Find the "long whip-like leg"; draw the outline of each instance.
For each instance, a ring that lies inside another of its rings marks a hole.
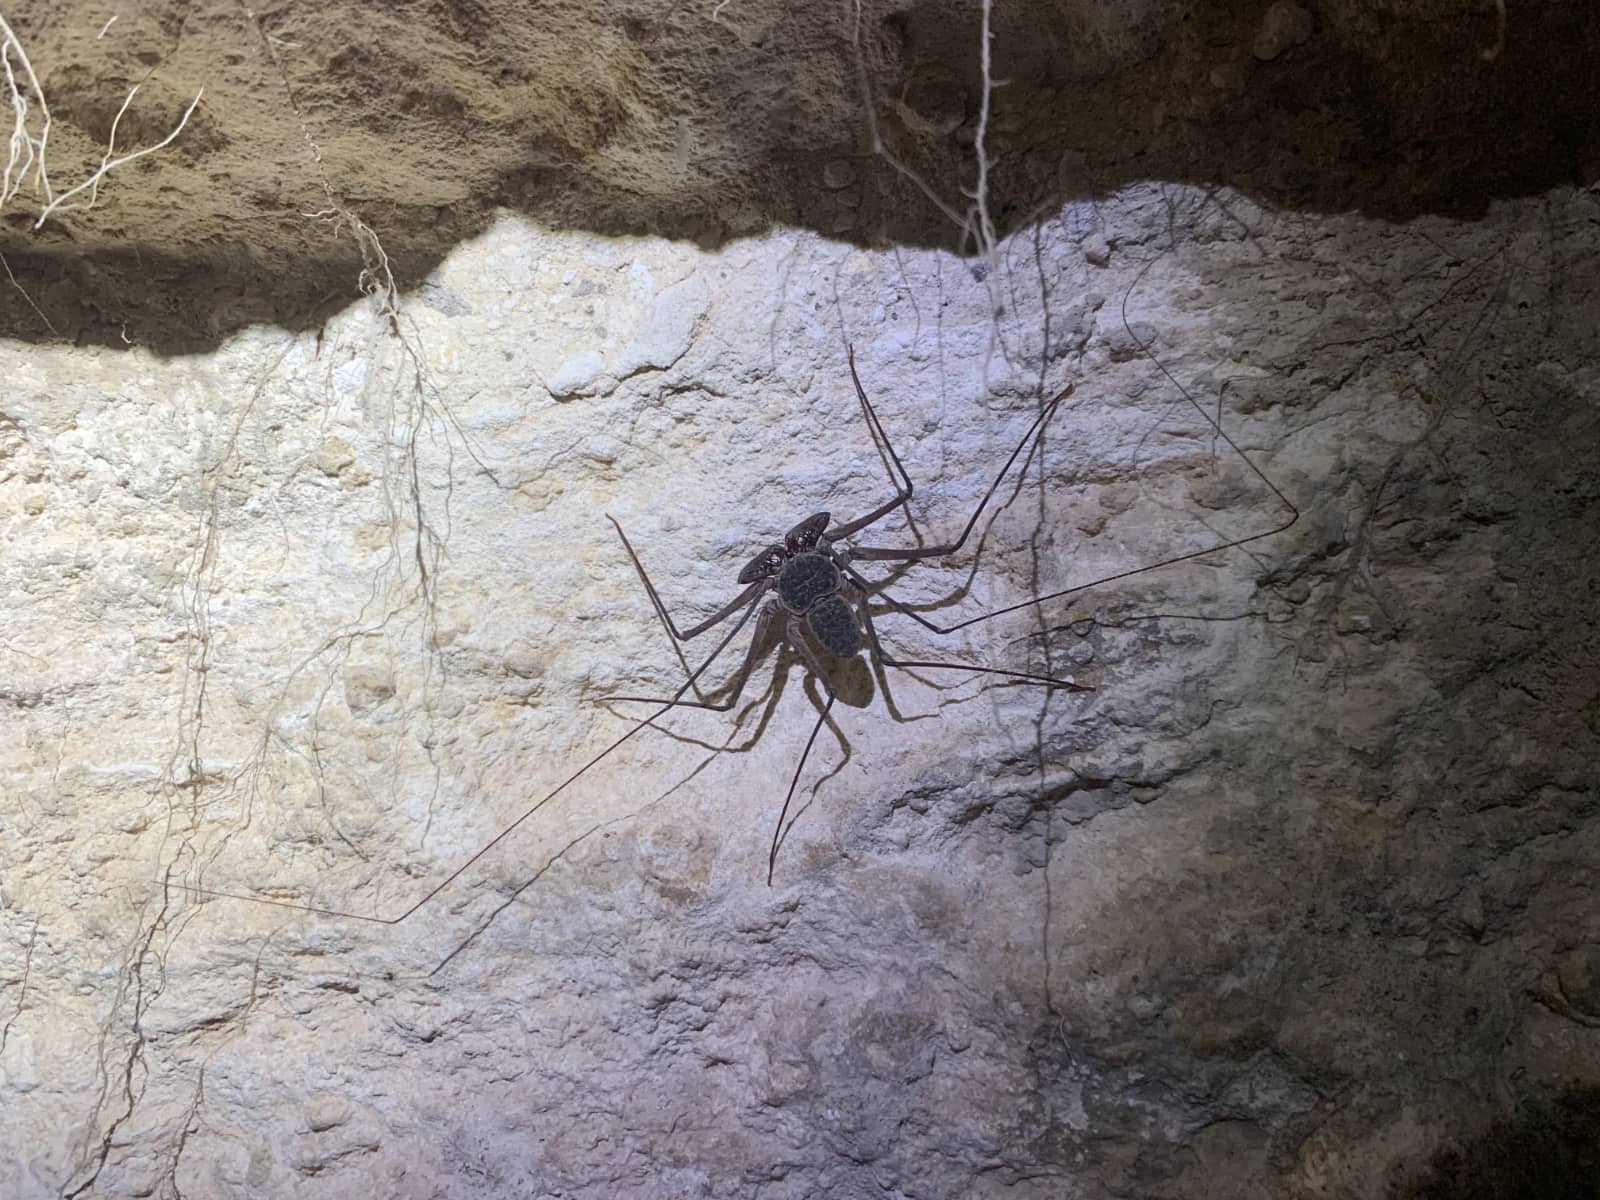
[[[658,618],[669,634],[674,654],[687,677],[690,671],[681,643],[699,635],[723,620],[763,590],[763,581],[756,581],[723,607],[686,631],[680,631],[667,611],[642,563],[618,521],[609,514],[604,514],[616,530],[641,580]],[[702,696],[699,689],[695,688],[696,697]]]
[[[783,823],[804,767],[817,736],[831,709],[836,694],[826,669],[806,638],[798,617],[790,615],[786,627],[786,640],[797,649],[810,672],[825,692],[827,698],[822,711],[809,737],[793,774],[783,807],[778,818],[769,855],[769,868],[767,883],[770,888],[776,855],[783,830]]]
[[[726,712],[735,706],[746,684],[761,650],[762,644],[774,618],[779,609],[775,602],[770,602],[761,609],[748,651],[733,681],[733,691],[726,701],[721,703],[688,701],[672,698],[649,697],[625,695],[612,695],[601,697],[599,702],[634,702],[659,704],[666,708],[690,708]]]
[[[852,346],[847,346],[847,360],[852,381],[859,400],[865,412],[872,432],[885,450],[900,481],[897,487],[902,499],[909,499],[914,493],[914,484],[898,455],[865,391],[856,368]]]
[[[687,630],[680,631],[667,611],[639,558],[619,523],[609,514],[605,514],[616,530],[641,579],[657,615],[675,640],[684,641],[695,637],[726,619],[768,585],[769,580],[756,580],[722,608]]]
[[[894,473],[898,474],[895,497],[864,516],[838,526],[829,532],[830,539],[844,538],[869,526],[908,502],[914,494],[914,484],[894,448],[865,392],[856,369],[852,346],[847,346],[847,357],[852,381],[869,426],[869,432],[888,456]]]
[[[1133,330],[1127,314],[1127,299],[1156,260],[1146,265],[1122,298],[1121,315],[1127,333],[1210,428],[1264,485],[1287,514],[1286,519],[1264,530],[1099,578],[995,609],[947,626],[938,625],[887,596],[883,599],[899,612],[937,634],[948,634],[978,623],[1112,582],[1236,548],[1282,533],[1294,525],[1301,515],[1297,507],[1225,430],[1218,419],[1205,409]],[[888,549],[852,548],[850,558],[859,560],[910,561],[948,552],[944,546],[903,551]],[[1058,397],[1030,430],[1029,437],[1062,398]],[[976,512],[960,540],[947,549],[958,549],[977,518]],[[1022,448],[1020,444],[1001,472],[1002,479]],[[999,485],[999,478],[979,506],[980,513]]]
[[[1289,520],[1271,529],[1129,570],[1111,574],[977,615],[947,626],[938,625],[878,590],[876,594],[881,595],[887,604],[901,614],[909,617],[932,632],[943,635],[950,634],[972,625],[1113,582],[1248,544],[1284,531],[1294,524],[1299,515],[1297,510]]]
[[[877,660],[885,666],[903,669],[929,669],[958,670],[972,673],[998,676],[1036,685],[1076,692],[1093,692],[1094,688],[1056,677],[972,665],[964,663],[918,660],[903,660],[890,657],[883,649],[868,604],[868,590],[858,575],[847,569],[846,573],[859,592],[858,606],[872,648]],[[899,604],[880,589],[874,594],[892,605]]]
[[[786,797],[776,823],[769,853],[769,865],[767,885],[771,887],[777,853],[784,830],[784,822],[805,764],[817,737],[828,716],[835,699],[834,691],[828,686],[826,701],[808,738],[799,761],[792,776]]]
[[[746,612],[676,693],[672,702],[665,702],[659,710],[635,725],[596,754],[554,788],[529,807],[517,818],[409,907],[395,916],[385,917],[294,903],[162,880],[152,881],[165,887],[174,887],[193,894],[240,900],[297,911],[387,925],[396,925],[413,915],[593,767],[645,728],[654,725],[715,661],[749,620],[757,606],[753,601]]]
[[[980,518],[1014,464],[1041,428],[1074,389],[1070,383],[1042,409],[1011,453],[969,518],[960,535],[955,541],[939,545],[907,548],[879,547],[850,547],[849,556],[852,560],[885,561],[915,561],[954,554],[964,546]],[[829,534],[830,538],[844,537],[871,522],[862,519]]]

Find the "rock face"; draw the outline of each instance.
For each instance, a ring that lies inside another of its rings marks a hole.
[[[990,217],[1000,234],[1028,229],[1040,215],[1150,179],[1240,189],[1275,208],[1409,218],[1431,212],[1480,217],[1490,200],[1590,182],[1600,173],[1600,91],[1593,86],[1600,36],[1590,0],[1504,6],[1489,0],[1018,0],[993,6],[990,104],[984,105],[980,0],[608,0],[531,4],[518,0],[391,0],[377,4],[152,0],[110,11],[73,0],[35,1],[5,14],[28,51],[55,118],[50,140],[59,191],[98,163],[128,88],[141,87],[117,126],[119,151],[152,144],[168,133],[202,87],[201,104],[170,150],[110,176],[92,221],[68,214],[32,231],[31,212],[12,206],[0,222],[0,252],[27,277],[36,309],[11,287],[0,288],[0,319],[13,336],[196,352],[255,322],[313,330],[344,306],[372,248],[350,232],[352,216],[377,231],[401,287],[417,288],[453,249],[511,210],[544,227],[691,240],[711,249],[782,225],[864,245],[952,246],[957,236],[912,172],[948,207],[966,209],[977,141],[985,148]]]
[[[170,148],[109,175],[95,209],[6,227],[8,332],[0,364],[0,1196],[56,1196],[1393,1197],[1588,1196],[1600,1126],[1600,558],[1600,237],[1591,150],[1544,101],[1595,37],[1575,5],[1530,16],[1439,3],[1065,8],[1027,39],[1021,9],[995,14],[992,188],[968,211],[981,92],[972,9],[767,7],[736,2],[697,9],[547,9],[559,40],[514,5],[145,8],[140,15],[10,14],[71,146],[153,66],[137,100],[213,95]],[[1065,395],[957,554],[915,564],[863,562],[885,657],[1074,679],[1084,693],[950,668],[826,660],[832,710],[805,656],[740,616],[675,647],[609,515],[683,628],[729,603],[745,562],[814,511],[847,522],[892,497],[892,468],[851,385],[847,348],[915,495],[851,543],[902,548],[952,541],[1050,398]],[[1393,133],[1499,98],[1498,118],[1563,145],[1386,150],[1378,132],[1297,166],[1281,153],[1296,128],[1322,150],[1357,109]],[[980,236],[968,258],[937,246],[940,210],[871,146],[852,48],[859,45],[884,145]],[[616,696],[672,696],[712,653],[705,699],[755,663],[730,711],[654,710]],[[1224,97],[1262,137],[1205,175],[1178,148],[1228,142]],[[1147,94],[1120,141],[1095,106],[1205,80],[1191,111]],[[1022,99],[1099,72],[1078,124]],[[1513,104],[1509,74],[1554,29],[1566,40]],[[769,888],[767,844],[805,758]],[[129,147],[165,136],[167,111],[118,134]],[[1431,84],[1404,107],[1383,91],[1407,73]]]

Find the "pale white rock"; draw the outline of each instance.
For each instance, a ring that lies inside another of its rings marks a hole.
[[[341,438],[334,437],[325,440],[318,448],[315,459],[317,468],[325,475],[336,476],[356,461],[356,453],[349,443]]]
[[[519,641],[506,651],[503,661],[506,669],[512,673],[524,678],[535,678],[544,673],[544,654],[527,641]]]
[[[710,302],[710,291],[706,280],[698,273],[664,289],[656,296],[643,323],[623,350],[617,355],[612,368],[617,378],[626,378],[646,369],[660,370],[672,366],[688,349],[697,325],[705,314]]]
[[[359,715],[365,715],[394,697],[396,690],[396,680],[394,670],[386,664],[369,663],[348,666],[343,673],[345,700],[352,713]]]
[[[546,385],[551,395],[559,399],[565,399],[590,392],[602,375],[605,365],[603,356],[599,351],[587,350],[568,356],[547,380]]]

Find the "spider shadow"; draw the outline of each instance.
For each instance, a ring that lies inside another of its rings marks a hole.
[[[497,901],[435,966],[423,975],[406,977],[414,981],[433,979],[473,944],[507,911],[520,902],[524,893],[542,880],[573,849],[600,831],[636,819],[660,805],[688,785],[724,753],[747,753],[759,743],[777,711],[788,682],[792,665],[801,667],[804,679],[803,687],[814,708],[821,712],[824,704],[814,676],[806,668],[802,657],[779,635],[771,639],[777,643],[777,660],[764,691],[739,709],[727,736],[720,744],[657,726],[660,732],[675,742],[707,750],[707,754],[678,780],[638,808],[591,826],[554,851],[530,876]],[[863,709],[870,703],[873,690],[870,675],[859,659],[824,664],[838,670],[830,673],[838,700]],[[849,741],[830,715],[827,721],[843,752],[838,763],[810,787],[807,802],[784,827],[786,832],[810,807],[823,783],[843,770],[854,756]],[[756,724],[734,745],[751,714],[760,710]],[[714,697],[728,688],[728,684],[708,694]]]
[[[938,597],[925,600],[906,600],[896,596],[893,601],[901,610],[922,616],[946,611],[970,598],[989,547],[989,540],[997,522],[1022,498],[1025,488],[1041,486],[1041,480],[1029,478],[1029,472],[1042,452],[1046,430],[1042,428],[1015,465],[1015,476],[980,528],[962,576],[949,581]],[[892,561],[881,564],[889,568],[881,580],[874,580],[873,594],[886,593],[912,575],[914,567],[933,567],[938,560],[923,561]],[[908,549],[927,545],[927,536],[920,526],[929,524],[927,514],[918,515],[907,502],[898,510],[906,524],[906,532],[911,538]],[[874,613],[875,617],[895,615],[893,607]],[[948,575],[952,573],[952,567],[940,565],[939,570]],[[874,661],[874,666],[881,682],[882,666]],[[883,448],[873,439],[880,458],[884,458]]]
[[[706,756],[651,802],[652,807],[695,780],[723,753],[747,754],[764,740],[797,668],[811,709],[832,734],[840,753],[830,767],[804,786],[805,802],[785,823],[778,835],[780,847],[788,832],[809,809],[826,783],[844,771],[855,757],[851,741],[827,704],[823,684],[782,630],[773,625],[754,649],[756,663],[772,662],[762,691],[737,709],[728,735],[719,741],[656,723],[653,728],[674,742],[706,751]],[[810,649],[826,674],[836,704],[863,711],[869,708],[875,695],[881,695],[891,719],[900,725],[938,718],[938,712],[908,713],[899,706],[886,666],[867,644],[859,654],[839,659],[814,643]],[[730,694],[737,679],[729,679],[704,691],[704,702],[718,703]],[[932,691],[947,691],[961,684],[931,680],[914,669],[901,668]],[[968,592],[966,583],[956,593],[924,606],[935,610],[956,602]],[[620,702],[607,702],[605,706],[619,716],[633,716],[618,707]],[[808,747],[793,770],[801,771],[812,754]],[[874,617],[891,614],[893,610],[874,605]],[[891,576],[898,576],[903,568],[899,564]],[[759,714],[751,727],[751,714]]]

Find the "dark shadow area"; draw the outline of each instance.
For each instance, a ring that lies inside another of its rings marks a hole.
[[[124,86],[157,75],[136,109],[140,134],[154,135],[200,84],[207,90],[194,127],[166,151],[109,178],[100,209],[33,227],[15,204],[0,222],[0,246],[14,279],[0,278],[0,336],[29,341],[144,346],[163,354],[199,353],[252,322],[312,330],[358,295],[359,251],[323,214],[335,199],[379,234],[400,288],[411,293],[450,251],[508,209],[550,228],[690,240],[708,248],[784,226],[860,244],[974,248],[920,188],[872,150],[863,74],[884,147],[956,210],[967,207],[981,107],[977,5],[941,0],[893,10],[864,3],[858,36],[846,5],[722,4],[720,19],[680,6],[533,7],[496,0],[470,4],[263,6],[254,26],[239,6],[204,0],[97,43],[61,13],[19,29],[56,100],[58,143],[93,147]],[[1398,3],[1323,7],[1368,18],[1360,27],[1298,8],[1305,25],[1279,45],[1263,42],[1265,3],[1237,0],[1189,6],[1129,0],[1113,34],[1084,25],[1094,6],[1025,3],[995,9],[993,106],[986,129],[992,215],[1000,235],[1141,180],[1235,188],[1278,210],[1363,213],[1397,223],[1429,212],[1473,218],[1495,200],[1600,179],[1600,8],[1585,0],[1517,6],[1502,29],[1491,3],[1453,20],[1402,18]]]
[[[1391,1200],[1596,1200],[1600,1195],[1600,1089],[1570,1091],[1548,1101],[1530,1103],[1513,1116],[1493,1124],[1477,1136],[1441,1147],[1418,1178],[1391,1191]]]

